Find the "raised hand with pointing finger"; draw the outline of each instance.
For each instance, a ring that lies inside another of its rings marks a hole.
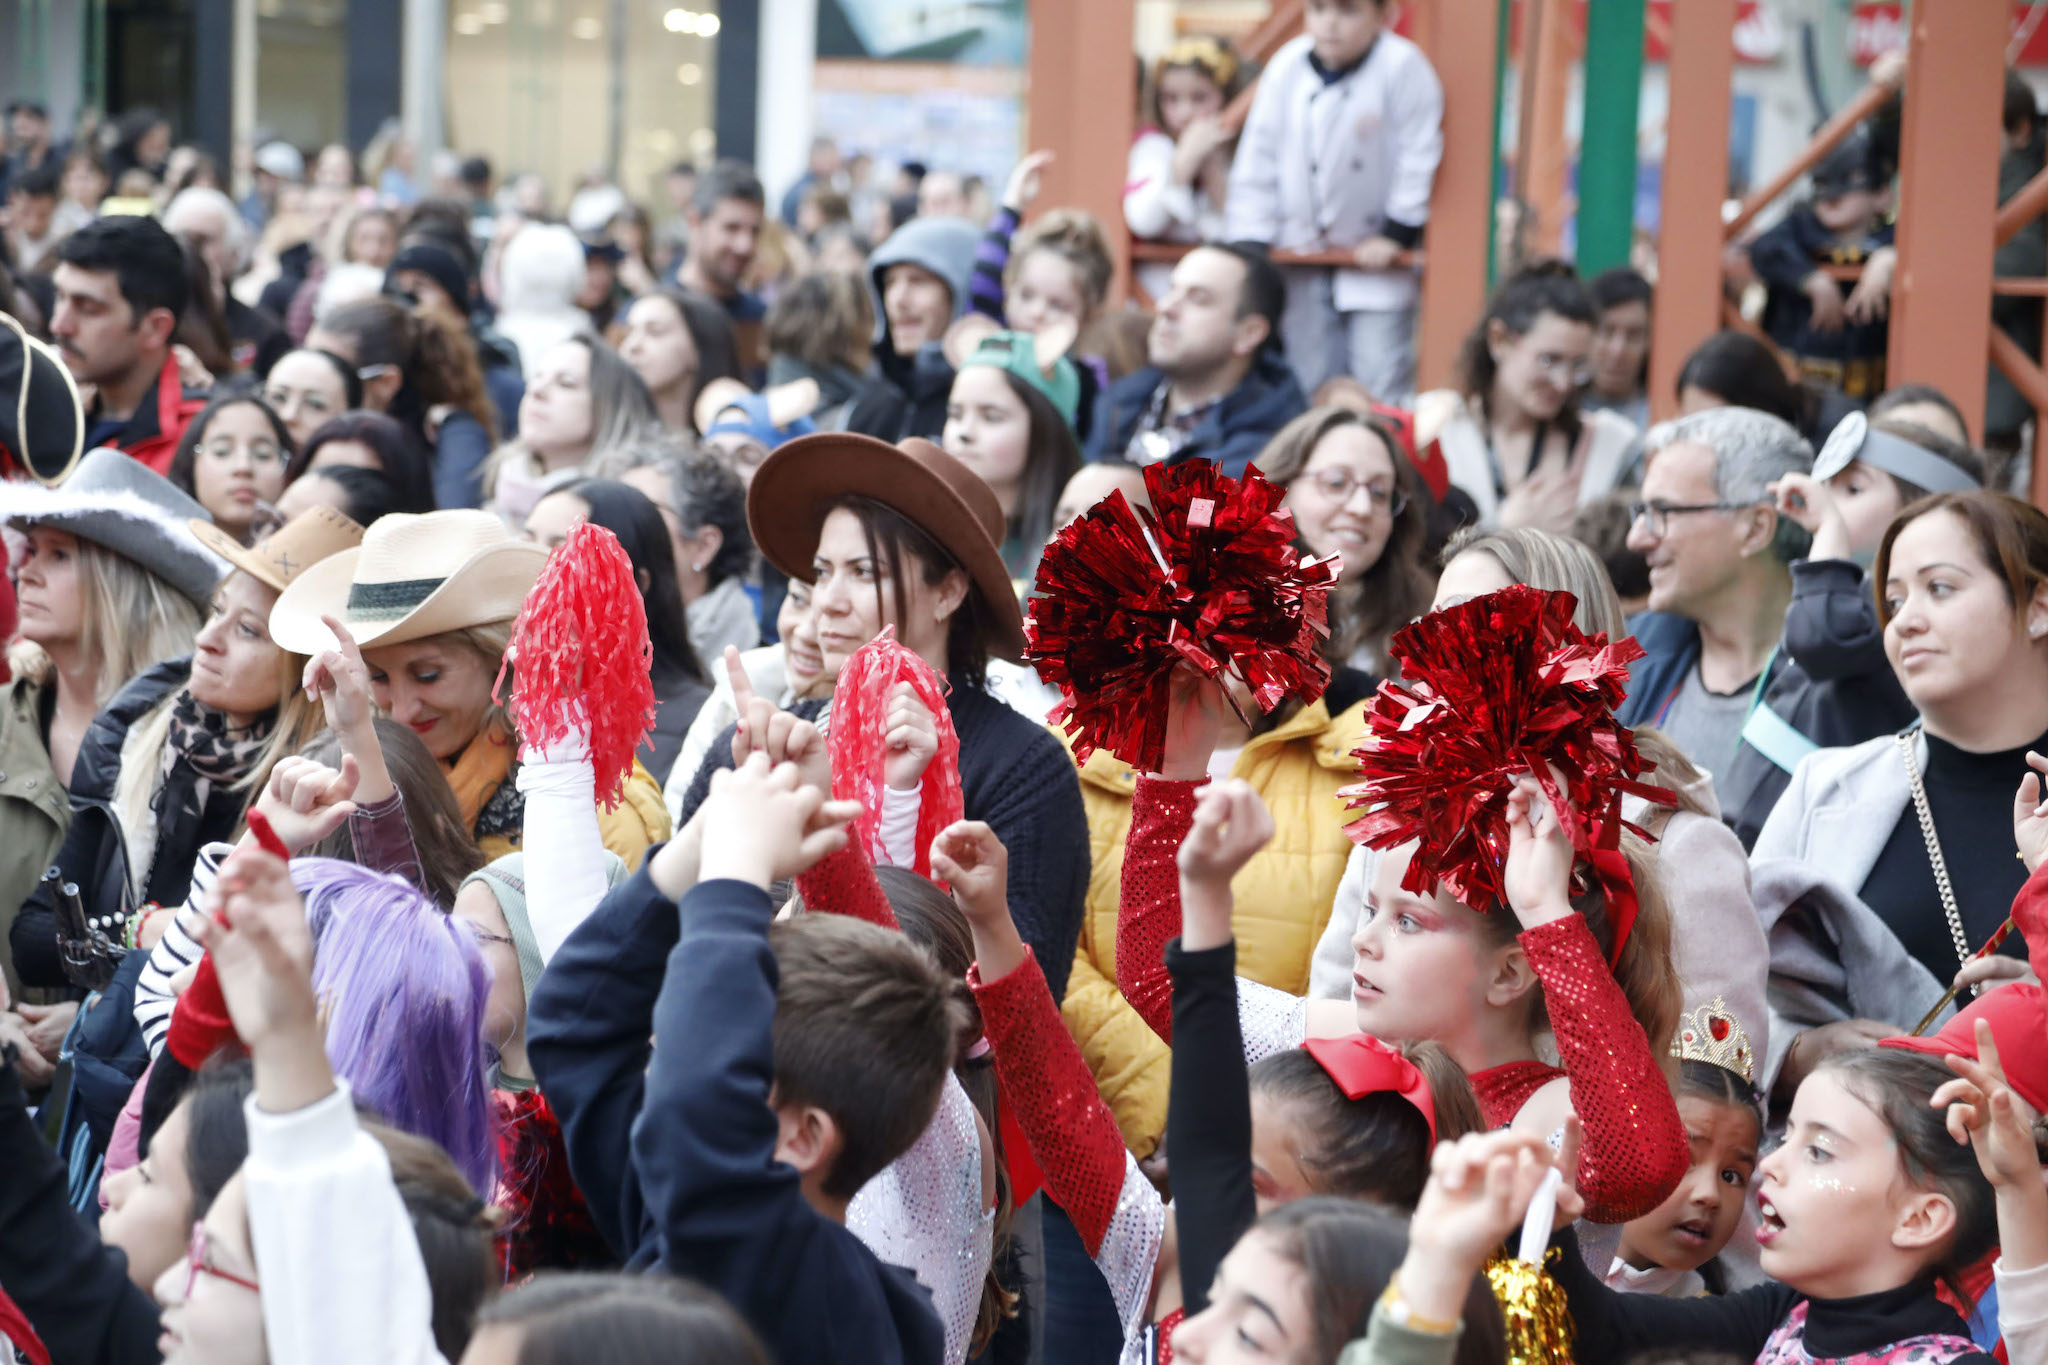
[[[370,806],[388,799],[394,790],[376,735],[375,722],[378,710],[371,673],[352,634],[338,617],[324,613],[321,619],[335,637],[336,647],[324,650],[308,659],[301,684],[309,699],[320,702],[327,724],[338,735],[344,754],[354,759],[359,774],[352,795],[359,805]]]

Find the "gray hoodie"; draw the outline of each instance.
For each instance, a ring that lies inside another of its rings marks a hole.
[[[920,266],[945,280],[952,292],[954,318],[964,315],[969,305],[971,279],[981,231],[971,221],[960,218],[918,218],[905,223],[871,253],[867,266],[877,301],[877,338],[885,355],[891,353],[887,315],[880,303],[884,292],[884,276],[889,266],[906,262]]]

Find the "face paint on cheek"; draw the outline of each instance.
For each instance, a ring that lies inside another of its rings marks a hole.
[[[1836,1178],[1815,1175],[1808,1178],[1807,1183],[1809,1188],[1821,1193],[1836,1195],[1854,1195],[1859,1193],[1857,1187],[1848,1184]]]

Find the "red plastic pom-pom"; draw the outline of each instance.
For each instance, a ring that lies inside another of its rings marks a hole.
[[[914,871],[931,879],[930,849],[938,834],[963,817],[964,799],[958,768],[960,745],[945,699],[945,683],[928,662],[896,640],[891,626],[848,658],[835,684],[828,742],[835,799],[855,799],[862,806],[851,832],[862,848],[874,850],[881,815],[887,753],[887,718],[890,696],[898,683],[908,682],[934,718],[938,747],[923,774]]]
[[[1144,473],[1152,508],[1135,512],[1116,491],[1056,535],[1040,561],[1027,619],[1027,656],[1045,681],[1059,688],[1063,699],[1048,718],[1073,735],[1079,761],[1103,747],[1140,771],[1157,772],[1162,762],[1173,669],[1185,662],[1212,680],[1241,676],[1260,711],[1269,711],[1289,697],[1308,703],[1323,694],[1332,673],[1318,646],[1327,635],[1327,593],[1336,580],[1336,560],[1302,559],[1291,514],[1279,508],[1285,492],[1251,468],[1242,480],[1227,478],[1205,459],[1151,466]]]
[[[1362,781],[1339,792],[1355,808],[1369,808],[1346,828],[1352,840],[1377,850],[1420,841],[1402,886],[1423,895],[1440,882],[1461,903],[1485,911],[1503,900],[1502,875],[1509,844],[1506,801],[1518,775],[1530,773],[1557,802],[1556,767],[1572,812],[1561,821],[1581,858],[1572,875],[1575,897],[1599,883],[1606,891],[1617,957],[1636,913],[1635,887],[1620,849],[1620,797],[1627,792],[1661,804],[1675,804],[1673,792],[1636,781],[1644,766],[1631,734],[1611,713],[1626,691],[1629,664],[1646,653],[1632,637],[1610,644],[1603,633],[1588,637],[1573,623],[1574,595],[1516,585],[1425,616],[1394,635],[1388,653],[1400,664],[1402,681],[1383,683],[1367,711],[1368,732],[1356,752]]]
[[[584,521],[553,552],[523,604],[515,625],[507,666],[513,667],[516,720],[524,745],[541,749],[587,729],[598,796],[608,809],[619,805],[624,784],[655,719],[656,701],[651,680],[652,649],[642,599],[630,560],[611,531]],[[497,685],[492,697],[502,702]]]

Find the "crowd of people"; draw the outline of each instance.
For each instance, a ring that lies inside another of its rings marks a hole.
[[[2020,423],[1998,401],[1975,433],[1949,395],[1884,373],[1895,138],[1882,115],[1814,171],[1810,196],[1747,245],[1761,325],[1702,339],[1667,396],[1646,391],[1653,288],[1644,274],[1532,261],[1504,273],[1445,387],[1417,394],[1412,336],[1444,95],[1382,0],[1309,0],[1304,33],[1267,62],[1239,132],[1223,116],[1251,76],[1225,41],[1183,38],[1151,67],[1119,224],[1039,201],[1047,152],[992,187],[937,166],[882,167],[824,137],[778,203],[743,163],[673,167],[665,222],[596,176],[564,202],[473,157],[420,164],[394,128],[362,152],[260,141],[223,167],[147,109],[59,140],[40,106],[13,105],[0,170],[0,638],[0,1359],[34,1362],[1127,1362],[1280,1360],[1315,1365],[1849,1359],[2048,1365],[2048,1010],[2028,952],[2048,931],[2048,515],[2012,495]],[[1045,607],[1062,593],[1142,591],[1088,560],[1122,524],[1154,595],[1113,621],[1162,671],[1077,684],[1048,660]],[[1233,612],[1292,581],[1306,691],[1273,681]],[[2039,170],[2041,119],[2009,78],[2007,160]],[[1115,236],[1183,244],[1117,298]],[[1388,764],[1427,736],[1420,785],[1390,782]],[[1150,748],[1086,721],[1124,707]]]

